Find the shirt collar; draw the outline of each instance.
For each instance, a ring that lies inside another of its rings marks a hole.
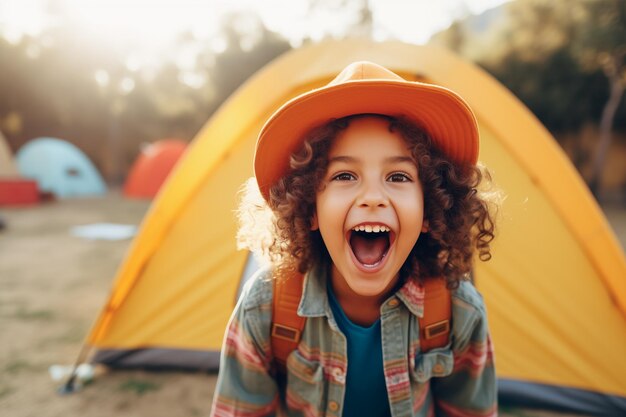
[[[423,286],[419,285],[415,279],[406,279],[406,281],[396,294],[396,295],[414,315],[421,318],[424,314],[424,298],[425,292]]]
[[[305,317],[315,317],[324,316],[329,309],[328,297],[326,288],[328,276],[328,269],[321,265],[317,265],[304,275],[303,294],[298,309],[298,315]]]
[[[298,315],[305,317],[315,317],[324,316],[329,309],[329,304],[326,286],[327,282],[329,269],[323,265],[318,265],[310,270],[304,277],[304,284],[303,294],[298,309]],[[417,283],[415,279],[407,279],[402,286],[390,299],[395,296],[402,301],[412,314],[418,317],[423,317],[424,305],[424,288]]]

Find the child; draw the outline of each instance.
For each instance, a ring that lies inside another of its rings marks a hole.
[[[476,190],[483,176],[477,167],[478,133],[474,114],[459,96],[443,87],[406,81],[385,68],[366,61],[348,65],[330,84],[290,100],[271,116],[260,133],[255,154],[256,182],[249,182],[240,209],[240,243],[269,259],[272,266],[261,270],[247,285],[235,309],[226,333],[212,411],[213,416],[260,416],[282,414],[290,416],[493,416],[497,414],[495,372],[484,304],[480,295],[468,280],[475,249],[482,260],[489,260],[494,224],[486,202]],[[273,280],[291,276],[297,271],[305,275],[298,313],[307,319],[298,347],[289,354],[284,373],[276,365],[271,347]],[[445,279],[450,290],[452,307],[450,336],[445,345],[428,351],[422,348],[418,318],[424,314],[424,281]]]

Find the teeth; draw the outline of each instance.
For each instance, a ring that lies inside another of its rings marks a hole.
[[[390,232],[390,228],[386,226],[380,225],[358,225],[360,226],[355,226],[352,230],[359,232],[373,233],[386,232]]]

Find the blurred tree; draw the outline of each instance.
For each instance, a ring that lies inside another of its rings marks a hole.
[[[168,137],[190,140],[214,111],[240,84],[263,65],[290,48],[287,41],[266,29],[256,15],[248,13],[233,14],[225,20],[220,31],[227,43],[223,49],[217,50],[205,39],[199,39],[189,33],[181,34],[172,45],[163,45],[161,52],[161,62],[144,66],[131,64],[139,46],[132,43],[110,44],[104,39],[85,34],[61,9],[55,9],[60,23],[45,30],[37,38],[25,37],[14,44],[0,37],[0,92],[0,128],[7,127],[5,134],[13,150],[17,151],[27,141],[40,136],[54,136],[73,142],[92,159],[110,183],[119,184],[139,152],[141,144]],[[178,58],[183,52],[188,55],[183,63]]]
[[[287,40],[275,33],[268,30],[257,15],[251,12],[236,12],[224,17],[220,31],[224,39],[225,45],[225,50],[215,56],[215,64],[210,74],[211,79],[216,91],[216,97],[211,107],[213,111],[226,99],[246,80],[253,74],[276,57],[292,48]]]
[[[497,36],[491,38],[499,47],[485,48],[479,62],[523,101],[552,132],[566,132],[580,129],[584,123],[598,119],[601,103],[596,100],[599,95],[589,93],[603,88],[595,71],[586,71],[572,50],[571,44],[575,33],[582,23],[580,1],[548,0],[518,0],[505,6],[508,14],[508,26],[499,26]]]
[[[589,164],[589,157],[594,156],[592,173],[588,180],[591,189],[596,195],[610,141],[612,128],[626,129],[626,108],[622,100],[625,79],[624,60],[626,44],[626,0],[515,0],[489,12],[491,21],[486,31],[478,36],[471,28],[476,25],[475,20],[486,18],[481,16],[461,21],[433,39],[434,43],[443,44],[476,61],[503,83],[534,112],[546,127],[554,133],[578,131],[589,122],[600,125],[601,134],[592,156],[580,141],[574,148],[572,158],[578,168]]]
[[[81,39],[70,35],[63,28],[49,30],[39,38],[25,37],[18,43],[12,44],[5,41],[0,42],[0,71],[3,75],[0,79],[0,90],[4,92],[0,105],[0,118],[4,118],[8,114],[18,113],[22,121],[20,130],[7,135],[14,151],[29,139],[41,136],[56,136],[76,142],[79,137],[96,134],[106,129],[106,117],[108,113],[104,100],[99,96],[97,86],[93,79],[93,66],[101,57],[92,49],[86,48]],[[85,151],[93,158],[93,147]]]
[[[608,98],[604,106],[600,123],[600,138],[593,161],[589,184],[593,193],[597,195],[601,181],[603,169],[612,137],[612,131],[616,114],[623,97],[626,77],[626,0],[605,0],[601,1],[585,0],[586,23],[577,34],[572,47],[581,63],[592,70],[601,69],[608,80],[609,86]]]
[[[440,43],[446,46],[451,50],[458,54],[462,54],[464,49],[467,36],[465,29],[461,21],[457,21],[459,20],[453,22],[447,30],[443,32],[437,39],[437,43]]]

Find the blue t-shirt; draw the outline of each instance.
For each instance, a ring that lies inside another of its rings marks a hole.
[[[328,288],[329,303],[335,319],[339,327],[346,337],[347,341],[347,351],[348,363],[343,413],[342,417],[383,416],[391,416],[389,402],[384,378],[381,333],[381,320],[379,319],[369,327],[365,327],[355,324],[346,316],[336,298],[329,283]]]

